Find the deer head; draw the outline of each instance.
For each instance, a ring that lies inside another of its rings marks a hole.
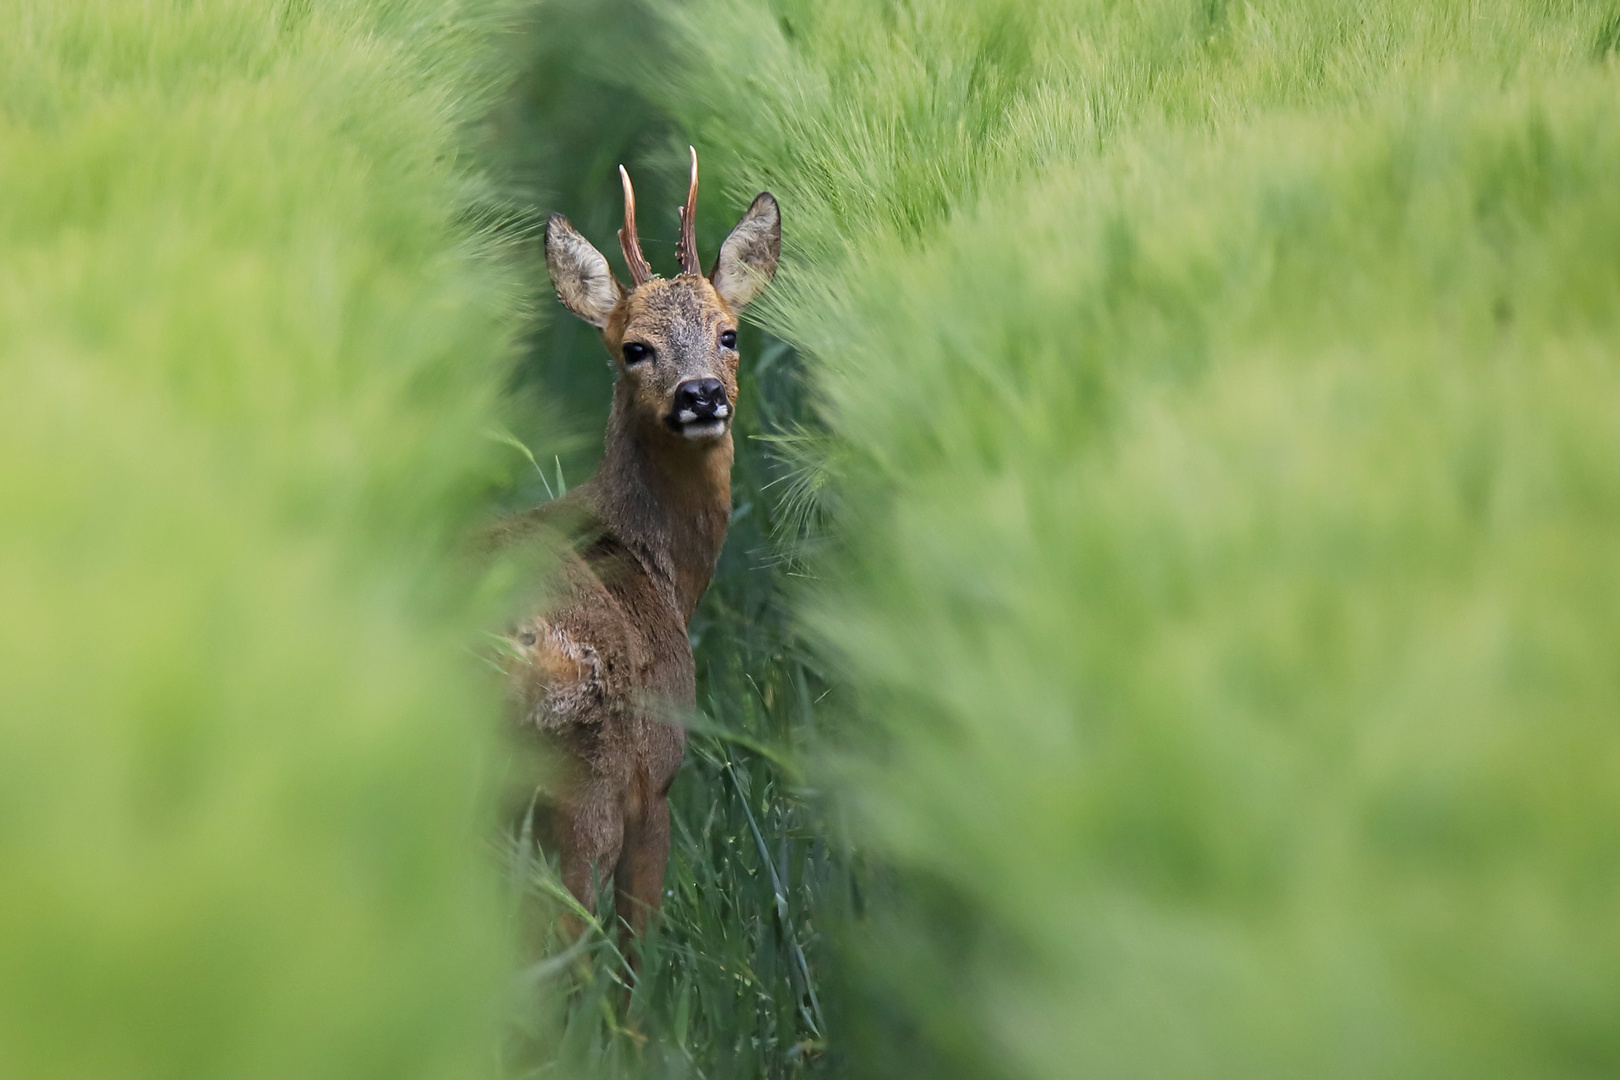
[[[601,330],[619,375],[614,405],[620,422],[638,438],[669,440],[701,447],[727,436],[736,405],[738,356],[736,338],[738,314],[774,276],[780,253],[780,217],[777,202],[770,193],[760,193],[722,245],[715,265],[707,278],[702,274],[697,254],[694,225],[698,180],[696,149],[692,149],[689,194],[680,215],[679,274],[670,280],[654,275],[641,252],[636,230],[634,192],[627,172],[620,166],[625,202],[625,224],[618,234],[632,284],[627,290],[612,273],[606,259],[558,213],[547,221],[545,244],[548,269],[559,300],[578,317]]]

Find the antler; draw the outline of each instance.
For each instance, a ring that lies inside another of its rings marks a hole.
[[[617,232],[634,287],[638,287],[646,282],[653,276],[650,266],[642,254],[636,230],[634,191],[628,173],[621,163],[619,170],[623,187],[625,207],[625,225]]]
[[[695,147],[689,147],[691,158],[691,175],[688,195],[685,205],[680,212],[680,229],[677,253],[683,273],[702,276],[695,235],[695,215],[698,187],[698,165]]]

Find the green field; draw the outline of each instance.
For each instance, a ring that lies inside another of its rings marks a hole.
[[[1603,1075],[1620,1056],[1615,943],[1615,573],[1610,567],[1620,486],[1614,315],[1620,271],[1615,8],[1601,4],[712,3],[670,5],[659,42],[678,76],[630,83],[706,153],[734,206],[762,186],[782,198],[791,254],[762,320],[802,356],[811,407],[762,448],[798,499],[778,504],[779,541],[811,540],[787,599],[837,693],[810,775],[873,866],[866,914],[844,919],[845,892],[820,882],[807,919],[839,937],[834,1055],[857,1070],[898,1075]]]
[[[0,20],[0,786],[0,1074],[1135,1078],[1609,1077],[1620,1064],[1620,111],[1620,10],[1609,0],[1066,0],[537,0],[533,3],[75,3],[16,3]],[[478,656],[515,580],[467,567],[455,544],[470,522],[545,499],[592,467],[610,378],[600,344],[553,305],[535,256],[534,224],[557,209],[610,252],[621,160],[636,174],[649,258],[668,274],[686,143],[703,156],[700,245],[707,258],[755,191],[770,188],[784,206],[785,264],[746,335],[733,527],[718,577],[694,622],[702,709],[673,798],[677,836],[664,921],[625,1008],[623,964],[601,933],[536,965],[509,938],[552,891],[545,866],[513,854],[496,821],[498,687]]]
[[[505,79],[488,40],[497,8],[414,0],[323,4],[20,1],[0,6],[0,947],[0,1074],[9,1077],[450,1077],[488,1071],[504,948],[482,810],[495,694],[470,648],[494,609],[450,552],[504,471],[489,429],[510,355],[520,282],[467,215],[484,196],[456,154]]]

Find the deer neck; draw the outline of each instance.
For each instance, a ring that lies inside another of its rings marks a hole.
[[[615,389],[615,399],[607,430],[603,459],[593,480],[594,500],[605,525],[636,555],[651,576],[667,589],[671,602],[688,623],[712,576],[724,540],[731,509],[730,476],[734,450],[730,431],[717,439],[692,444],[654,424],[638,423],[630,408],[629,396],[622,384]]]

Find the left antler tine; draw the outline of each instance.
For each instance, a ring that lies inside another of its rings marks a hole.
[[[680,232],[678,246],[678,256],[683,273],[699,276],[702,274],[695,236],[695,216],[698,188],[698,163],[695,147],[689,146],[691,161],[690,183],[686,202],[680,213]]]
[[[619,170],[623,188],[625,207],[625,225],[618,233],[621,246],[634,286],[640,286],[652,277],[651,269],[641,251],[636,229],[634,191],[627,171],[621,163]]]

